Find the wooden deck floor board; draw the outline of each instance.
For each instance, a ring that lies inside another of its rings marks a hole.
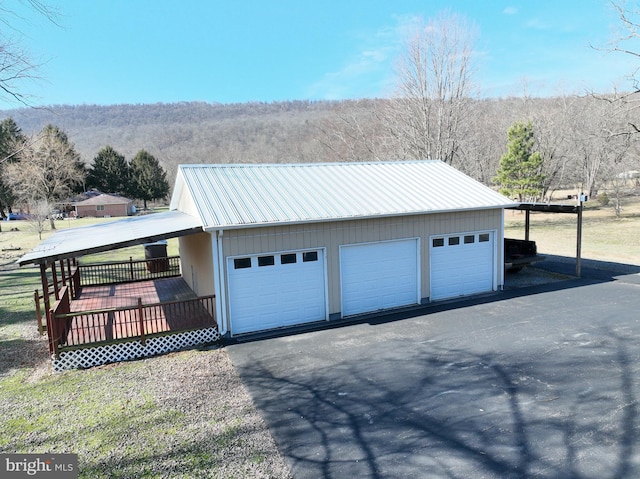
[[[212,313],[199,303],[159,304],[175,301],[184,301],[194,299],[198,297],[189,287],[182,277],[115,285],[83,287],[78,298],[71,302],[71,312],[97,311],[116,308],[136,308],[124,311],[98,312],[73,319],[66,340],[66,345],[71,346],[122,339],[140,336],[140,323],[137,313],[138,298],[141,298],[143,305],[157,305],[152,307],[145,307],[145,317],[144,324],[145,334],[149,334],[216,326]]]

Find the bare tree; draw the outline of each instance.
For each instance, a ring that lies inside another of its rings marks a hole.
[[[48,125],[42,131],[36,141],[27,140],[27,145],[21,154],[21,162],[7,165],[6,174],[14,186],[14,192],[24,202],[43,200],[52,205],[69,195],[73,190],[75,186],[84,182],[86,171],[79,155],[65,133],[52,125]],[[52,218],[50,218],[51,228],[56,229]]]
[[[582,109],[573,115],[571,154],[575,162],[575,169],[580,183],[592,198],[596,196],[602,183],[611,177],[612,173],[624,160],[632,145],[631,136],[619,134],[621,123],[626,120],[626,116],[621,117],[616,107],[615,103],[599,101],[591,98],[585,98],[585,101],[581,103]]]
[[[640,124],[637,119],[637,111],[640,106],[640,51],[638,51],[638,40],[640,40],[640,8],[636,1],[629,2],[625,1],[619,2],[611,0],[610,4],[618,14],[620,29],[616,39],[611,42],[608,47],[595,49],[615,54],[621,54],[631,57],[632,63],[628,76],[632,86],[631,91],[624,89],[620,91],[616,88],[612,94],[608,95],[591,94],[596,98],[614,104],[620,110],[624,110],[626,120],[615,134],[622,135],[634,135],[640,133]]]
[[[460,170],[487,185],[491,184],[492,180],[498,169],[501,156],[506,152],[505,133],[508,129],[518,118],[511,106],[513,101],[496,99],[488,100],[484,99],[472,102],[465,116],[465,128],[464,135],[461,139],[459,151],[459,159],[456,165]]]
[[[356,101],[344,101],[332,107],[332,115],[322,119],[317,123],[317,129],[321,132],[317,139],[334,161],[359,161],[388,160],[397,157],[389,137],[384,127],[383,114],[387,100],[358,100]]]
[[[569,173],[571,154],[573,147],[572,141],[573,133],[571,129],[573,122],[573,116],[576,112],[576,105],[582,100],[577,96],[560,96],[552,98],[531,100],[528,96],[525,100],[525,115],[533,121],[536,144],[536,149],[541,155],[543,159],[543,169],[544,179],[542,196],[550,198],[556,188],[561,187],[565,182]]]
[[[19,103],[26,106],[31,106],[31,96],[26,93],[23,87],[24,82],[37,79],[36,72],[40,65],[35,62],[27,51],[22,48],[20,41],[14,39],[19,29],[14,26],[21,17],[3,3],[0,7],[0,21],[6,28],[0,29],[0,97],[10,102]],[[22,3],[27,4],[31,9],[56,25],[58,14],[56,10],[39,0],[26,0]],[[13,32],[13,36],[6,33]]]
[[[454,165],[458,156],[465,118],[468,113],[472,94],[472,77],[473,73],[472,58],[476,28],[462,17],[444,12],[426,23],[418,22],[413,33],[406,42],[405,50],[399,61],[397,77],[398,87],[397,96],[390,102],[387,117],[389,130],[398,144],[398,149],[404,157],[419,159],[439,159]]]
[[[42,233],[45,229],[47,219],[51,219],[51,211],[53,210],[53,206],[45,199],[35,199],[28,201],[29,217],[29,222],[33,230],[38,233],[39,239],[42,240]]]
[[[617,12],[622,30],[617,39],[613,42],[608,50],[629,55],[635,59],[636,65],[630,73],[630,76],[633,81],[635,91],[639,89],[640,81],[637,74],[640,70],[640,51],[635,50],[634,42],[637,42],[640,38],[640,9],[635,2],[616,2],[612,1],[611,5]]]

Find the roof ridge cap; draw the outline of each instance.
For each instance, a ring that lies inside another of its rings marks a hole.
[[[292,167],[298,167],[303,168],[308,167],[345,166],[385,165],[427,164],[447,164],[441,160],[429,159],[431,160],[384,160],[378,161],[374,160],[366,161],[338,162],[326,162],[284,163],[211,163],[189,164],[180,164],[178,168],[269,168]]]

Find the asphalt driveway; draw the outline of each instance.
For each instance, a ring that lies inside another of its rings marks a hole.
[[[586,278],[498,293],[468,301],[430,306],[417,313],[396,313],[334,328],[229,345],[227,350],[288,462],[295,478],[612,478],[640,478],[640,360],[640,277],[636,271],[618,275],[599,272],[586,273]]]

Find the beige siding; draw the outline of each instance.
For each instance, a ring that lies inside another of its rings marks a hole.
[[[176,199],[172,197],[172,202],[171,206],[185,213],[196,217],[200,216],[196,205],[194,201],[185,184],[181,183],[180,196]]]
[[[200,296],[211,295],[215,293],[214,284],[214,271],[212,247],[212,236],[205,232],[179,237],[179,250],[181,259],[182,275],[193,291]]]
[[[496,232],[496,243],[498,247],[498,258],[501,258],[502,236],[502,209],[452,213],[435,214],[334,222],[234,230],[226,231],[223,238],[223,253],[225,257],[315,248],[325,248],[326,252],[329,295],[329,314],[340,313],[340,283],[339,250],[340,245],[420,237],[421,279],[421,297],[426,298],[429,293],[429,236],[434,235],[460,233],[483,230]]]

